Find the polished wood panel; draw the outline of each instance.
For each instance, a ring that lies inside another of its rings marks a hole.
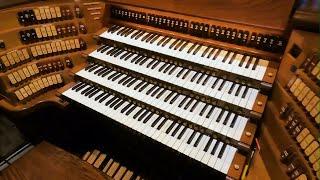
[[[22,180],[41,179],[52,180],[75,179],[96,180],[111,179],[111,178],[101,173],[95,169],[90,165],[77,157],[47,142],[42,142],[37,146],[15,162],[1,173],[0,174],[0,179],[9,180]]]

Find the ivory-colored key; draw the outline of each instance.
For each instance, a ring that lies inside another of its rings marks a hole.
[[[53,35],[52,31],[51,30],[50,26],[46,26],[46,28],[45,26],[48,37],[52,37]]]
[[[39,70],[36,64],[33,64],[31,65],[33,70],[35,74],[38,74],[39,72]]]
[[[317,162],[313,164],[313,167],[314,171],[318,171],[320,168],[320,160],[317,161]]]
[[[122,180],[130,180],[133,175],[133,172],[129,170],[128,170],[123,177]]]
[[[296,139],[300,144],[304,138],[310,133],[309,129],[305,128],[298,134],[298,137],[297,135]]]
[[[45,44],[47,52],[49,53],[47,54],[51,54],[52,53],[52,49],[49,43],[47,44]]]
[[[62,51],[62,50],[61,46],[60,41],[56,41],[56,47],[58,52]]]
[[[315,139],[314,136],[313,136],[311,134],[307,135],[307,136],[300,144],[300,145],[303,150],[306,149],[307,146]]]
[[[15,94],[19,101],[22,101],[24,98],[20,91],[18,89],[16,92],[15,90]]]
[[[306,107],[314,96],[315,96],[315,93],[313,91],[309,91],[309,92],[303,100],[302,102],[303,106],[305,106]]]
[[[7,58],[10,64],[13,65],[15,64],[15,62],[10,52],[9,54],[8,52],[7,57]]]
[[[320,148],[316,149],[311,155],[310,157],[309,155],[309,160],[311,164],[312,162],[312,164],[317,161],[320,157]]]
[[[60,43],[62,51],[66,51],[67,50],[65,41],[61,41]]]
[[[61,16],[61,14],[60,7],[56,6],[55,9],[56,15],[59,19]]]
[[[22,69],[20,69],[17,71],[22,80],[26,79],[26,77]]]
[[[20,82],[22,80],[18,73],[18,71],[17,73],[16,71],[12,73],[17,82]]]
[[[14,51],[11,53],[13,58],[15,62],[15,63],[19,63],[20,61],[20,60],[16,51]]]
[[[124,175],[127,169],[126,167],[122,166],[121,166],[114,176],[113,178],[116,180],[121,180],[121,179]]]
[[[43,78],[41,79],[45,88],[49,87],[49,84],[47,78]]]
[[[93,166],[97,168],[99,168],[102,163],[105,159],[106,158],[106,154],[100,154],[100,155],[94,163]]]
[[[26,98],[28,97],[28,93],[26,92],[24,88],[20,88],[19,90],[23,97]]]
[[[29,71],[28,71],[27,67],[26,67],[22,68],[22,69],[27,79],[28,78],[31,76]]]
[[[37,91],[33,84],[34,83],[30,83],[29,86],[33,94],[35,94]]]
[[[65,42],[66,50],[71,50],[71,48],[69,40],[66,40]]]
[[[44,38],[48,37],[48,35],[45,27],[44,26],[40,27],[40,28],[42,35],[43,39]]]
[[[110,159],[109,160],[103,169],[104,174],[110,167],[113,162],[113,159],[112,158]]]
[[[38,80],[33,81],[32,83],[34,86],[36,90],[36,91],[40,91],[41,89],[37,81]]]
[[[50,28],[53,36],[57,36],[58,35],[56,29],[57,28],[53,25],[51,25]]]
[[[56,18],[56,12],[54,8],[52,7],[51,6],[50,11],[51,15],[53,19]]]
[[[25,59],[25,58],[21,50],[18,50],[17,52],[18,58],[19,56],[20,61],[24,61]]]
[[[107,172],[107,175],[111,176],[112,177],[113,177],[120,164],[117,162],[113,162],[111,166]]]
[[[45,10],[46,18],[48,19],[52,19],[51,13],[49,7],[47,7],[43,10]]]
[[[290,88],[290,91],[293,93],[295,91],[302,81],[300,78],[297,78],[294,82]]]
[[[3,63],[7,68],[8,66],[9,68],[10,64],[6,56],[4,55],[5,56],[1,56],[1,59]]]
[[[57,81],[59,84],[64,82],[63,81],[63,80],[60,74],[56,74]]]
[[[36,48],[38,56],[42,56],[43,54],[42,50],[40,45],[37,45]]]
[[[49,86],[52,86],[53,84],[52,77],[50,76],[48,76],[47,79]]]
[[[300,102],[305,98],[307,94],[310,90],[310,88],[306,86],[301,92],[297,98]]]
[[[36,27],[35,30],[37,37],[37,38],[41,39],[42,38],[42,34],[40,28],[38,27]]]
[[[51,76],[52,80],[52,81],[54,85],[57,84],[58,84],[57,79],[55,75],[53,75]]]
[[[82,160],[87,161],[87,160],[89,157],[91,153],[90,151],[87,151],[82,158]]]
[[[307,156],[309,156],[319,147],[319,143],[317,141],[313,141],[305,150],[306,151],[304,151]]]
[[[28,65],[27,68],[30,74],[30,76],[36,75],[35,74],[35,73],[31,65]]]
[[[52,51],[53,53],[57,52],[57,50],[55,42],[52,42],[51,45]]]
[[[29,49],[31,49],[31,52],[33,57],[37,57],[38,55],[37,51],[36,46],[33,46]]]
[[[75,44],[74,39],[70,39],[72,40],[69,40],[70,45],[72,50],[76,48]]]
[[[13,74],[9,73],[11,74],[8,74],[7,76],[9,80],[12,85],[16,84],[17,82],[14,77]]]
[[[316,117],[318,113],[319,115],[320,111],[320,102],[318,102],[316,106],[315,104],[315,107],[311,110],[310,114],[312,117]]]
[[[320,103],[320,98],[318,96],[314,96],[311,101],[310,101],[306,107],[306,109],[308,112],[312,112],[311,111],[316,105],[316,103],[317,105],[319,101]]]
[[[46,15],[43,7],[39,7],[39,9],[40,15],[42,20],[45,20],[46,19]]]
[[[43,55],[46,55],[48,53],[45,45],[43,44],[41,45],[40,45]]]
[[[38,79],[37,82],[39,85],[40,89],[44,89],[45,87],[44,83],[43,83],[42,79]]]
[[[27,50],[27,48],[23,48],[25,49],[22,49],[22,52],[26,60],[28,60],[30,58],[29,54]]]
[[[80,44],[79,39],[74,39],[75,45],[78,50],[80,48]]]
[[[93,164],[96,159],[100,153],[100,151],[95,149],[89,157],[87,161],[89,164]]]
[[[33,94],[29,86],[27,85],[25,86],[24,87],[24,88],[28,95],[31,96]]]
[[[36,9],[33,9],[36,19],[36,20],[40,21],[42,19],[40,13],[39,9],[38,8],[34,8]]]

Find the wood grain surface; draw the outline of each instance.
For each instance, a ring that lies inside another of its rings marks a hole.
[[[46,142],[42,142],[37,146],[26,154],[21,158],[16,161],[10,166],[2,172],[0,172],[0,179],[7,180],[62,180],[66,179],[71,180],[93,180],[112,179],[107,176],[101,173],[90,165],[83,161],[77,157],[65,151]]]

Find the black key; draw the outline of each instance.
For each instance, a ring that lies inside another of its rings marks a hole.
[[[99,65],[94,65],[96,66],[92,66],[92,67],[87,69],[88,72],[91,72],[95,69],[101,66]]]
[[[146,57],[138,64],[140,65],[142,65],[150,58]]]
[[[111,95],[107,93],[106,94],[106,95],[102,97],[99,101],[99,103],[101,103],[105,100]]]
[[[206,116],[206,118],[210,118],[210,116],[211,116],[214,109],[214,107],[213,105]]]
[[[221,49],[219,49],[213,58],[214,61],[216,58],[217,58],[221,51]]]
[[[165,63],[164,63],[159,69],[158,71],[160,72],[169,64]]]
[[[79,87],[85,83],[82,82],[77,83],[75,86],[74,85],[71,89],[73,90]]]
[[[157,89],[157,85],[152,85],[154,86],[150,88],[146,93],[146,95],[149,95],[156,87]]]
[[[166,91],[166,89],[163,89],[156,97],[158,100]]]
[[[81,92],[82,96],[84,94],[92,88],[94,87],[90,86],[88,87]]]
[[[181,108],[188,98],[188,96],[184,96],[186,97],[182,100],[178,106],[180,108]]]
[[[95,96],[95,101],[99,100],[99,99],[107,94],[108,93],[104,92],[102,93],[96,97]]]
[[[182,124],[178,124],[178,125],[174,130],[171,135],[172,136],[174,137],[180,128],[181,128]]]
[[[165,69],[163,72],[163,73],[167,73],[170,68],[174,66],[173,64],[169,64]]]
[[[129,109],[129,107],[133,104],[131,103],[130,103],[124,107],[120,112],[123,113],[128,109]]]
[[[232,85],[228,92],[228,94],[231,94],[232,93],[234,88],[235,88],[236,84],[237,83],[232,83]]]
[[[135,62],[137,60],[143,56],[138,55],[136,56],[132,59],[131,58],[131,63]]]
[[[110,70],[110,69],[106,67],[101,71],[96,75],[100,76]]]
[[[104,104],[107,106],[110,105],[112,102],[118,99],[117,97],[114,97],[112,98]]]
[[[203,116],[204,112],[205,112],[209,105],[210,104],[206,104],[201,111],[199,115],[202,116]]]
[[[172,100],[168,103],[173,104],[180,95],[177,93],[177,95],[173,98],[172,99]]]
[[[193,112],[195,108],[196,108],[199,103],[199,100],[197,100],[197,101],[192,107],[190,110],[190,112]]]
[[[138,79],[132,79],[134,80],[130,81],[130,83],[128,83],[127,87],[131,87],[134,83],[138,81]]]
[[[96,89],[97,88],[93,87],[83,95],[87,96],[94,92]]]
[[[189,49],[187,52],[189,55],[190,53],[193,49],[194,49],[197,44],[198,43],[194,43]]]
[[[114,81],[115,81],[123,75],[125,74],[120,73],[111,80]]]
[[[203,134],[200,134],[197,139],[194,145],[192,146],[197,147],[199,143],[203,136]]]
[[[197,71],[191,79],[191,82],[193,82],[200,73],[198,72]]]
[[[159,125],[157,128],[157,130],[160,130],[163,126],[167,120],[168,119],[164,119]]]
[[[238,115],[236,114],[233,119],[230,125],[231,128],[233,128],[235,124],[238,117]]]
[[[144,110],[143,108],[139,110],[133,117],[135,120],[145,109]]]
[[[244,93],[242,94],[242,98],[245,98],[247,93],[248,93],[249,87],[245,87]]]
[[[103,53],[111,48],[114,48],[111,46],[107,46],[103,49],[102,49],[100,53]]]
[[[130,82],[130,81],[134,79],[134,77],[131,77],[129,78],[122,83],[123,87],[124,86]]]
[[[181,45],[186,41],[180,40],[179,44],[178,42],[177,44],[174,48],[174,50],[177,50],[180,46],[181,48]]]
[[[202,84],[203,86],[206,85],[208,81],[211,76],[209,75],[208,75],[205,80],[204,80]]]
[[[210,138],[206,145],[204,149],[205,152],[207,152],[213,140],[213,139],[211,136]]]
[[[154,114],[152,113],[151,113],[144,119],[143,123],[145,123],[149,121]]]
[[[225,144],[224,143],[218,155],[218,158],[221,159],[223,155],[227,145]]]
[[[102,74],[101,77],[104,77],[114,71],[111,69],[109,69],[109,70]]]
[[[114,73],[110,75],[107,79],[109,80],[113,78],[120,73],[115,71]]]
[[[107,52],[106,51],[106,55],[109,55],[114,52],[118,50],[116,47],[114,47],[111,49]]]
[[[229,50],[223,59],[222,62],[225,63],[225,62],[228,58],[231,52]]]
[[[188,109],[194,100],[192,97],[188,102],[184,108],[185,110]]]
[[[216,122],[218,122],[219,123],[221,119],[225,112],[225,110],[222,110],[216,120]]]
[[[169,75],[171,75],[178,67],[179,66],[174,66],[174,68],[173,68],[169,71]]]
[[[140,30],[136,32],[132,35],[131,36],[130,38],[132,39],[133,38],[142,32],[141,30]]]
[[[143,120],[144,116],[145,118],[146,116],[149,112],[148,110],[144,110],[146,111],[138,118],[138,122],[139,121]]]
[[[173,37],[169,37],[165,40],[167,41],[164,41],[164,43],[162,45],[163,48],[172,38]]]
[[[158,87],[151,95],[153,98],[161,89],[161,87]]]
[[[97,65],[93,63],[91,64],[86,67],[85,66],[85,70],[87,70],[93,67],[94,66],[95,66]]]
[[[209,60],[215,51],[214,47],[213,50],[212,48],[207,57]],[[212,58],[212,60],[215,60],[215,58]]]
[[[256,60],[257,61],[255,61],[253,66],[252,69],[253,70],[255,70],[257,66],[259,61],[257,57]]]
[[[186,69],[187,68],[182,68],[184,69],[181,69],[179,73],[178,73],[176,77],[179,78],[181,75]]]
[[[189,68],[188,71],[183,75],[182,79],[185,79],[187,76],[191,71]]]
[[[175,124],[174,120],[165,132],[167,134],[169,134],[172,129],[176,123]]]
[[[197,54],[197,53],[200,49],[202,46],[203,45],[200,45],[194,50],[193,55]]]
[[[188,43],[189,45],[189,42],[187,41],[180,47],[179,51],[181,51],[185,48]]]
[[[102,73],[100,72],[104,72],[106,69],[106,67],[103,67],[94,72],[94,74],[98,75]]]
[[[91,98],[92,97],[100,91],[101,90],[96,88],[91,94],[90,93],[88,97]]]
[[[154,127],[159,121],[162,117],[160,115],[151,125],[151,127]]]
[[[181,40],[177,39],[169,46],[169,49],[171,49]]]
[[[127,117],[130,113],[131,115],[131,112],[135,110],[137,107],[138,106],[134,105],[130,108],[131,109],[127,111],[126,113]]]
[[[134,87],[134,90],[137,90],[141,85],[145,83],[144,81],[141,81],[139,84]]]
[[[238,96],[242,88],[246,86],[242,86],[240,84],[235,94],[235,96]]]
[[[142,60],[146,57],[142,56],[133,63],[137,64],[142,61]]]
[[[153,69],[157,66],[159,65],[160,61],[158,61],[150,68]]]
[[[146,67],[149,68],[150,66],[156,62],[158,62],[156,60],[152,60],[151,63],[150,61]]]
[[[206,74],[202,73],[204,74],[201,74],[201,75],[197,81],[196,83],[199,84],[203,78],[204,78]]]
[[[164,101],[167,102],[175,92],[172,91],[165,99]]]
[[[164,40],[168,38],[167,37],[163,37],[157,44],[157,46],[158,46],[163,43]]]
[[[180,140],[182,136],[183,136],[187,129],[186,125],[179,135],[177,139],[179,139]]]
[[[160,36],[161,35],[157,35],[157,36],[153,38],[150,42],[150,44],[153,44]]]
[[[134,53],[130,53],[129,55],[124,58],[124,61],[126,61],[134,55],[136,55]]]
[[[119,51],[112,56],[117,57],[125,51],[121,49]]]
[[[204,57],[208,52],[211,47],[209,45],[202,54],[201,57]]]
[[[226,80],[223,80],[223,81],[220,86],[219,85],[218,91],[221,91],[225,84],[226,84]]]
[[[109,107],[112,108],[121,101],[121,99],[117,99],[111,103]]]
[[[228,63],[229,64],[231,64],[234,60],[236,56],[236,54],[235,52]]]
[[[142,36],[142,35],[146,33],[144,31],[140,31],[142,32],[138,34],[135,38],[135,40],[136,40]]]
[[[130,29],[124,36],[126,37],[132,33],[135,29]]]
[[[156,35],[157,37],[157,34],[153,34],[146,39],[146,43],[150,42]]]
[[[120,84],[124,82],[126,80],[130,78],[130,76],[126,75],[128,76],[126,76],[120,80],[119,79],[118,84]]]
[[[141,40],[142,41],[146,40],[146,39],[153,34],[149,33],[148,34],[144,36]]]
[[[253,59],[254,58],[250,57],[245,67],[246,68],[248,69]]]
[[[241,67],[242,67],[243,63],[244,63],[247,56],[244,55],[241,60],[238,66]]]
[[[124,102],[127,102],[125,100],[121,100],[115,107],[114,105],[114,110],[116,110],[121,106],[122,106]]]
[[[125,26],[124,28],[117,32],[117,35],[121,34],[123,31],[127,30],[127,28]]]
[[[104,43],[103,45],[99,47],[96,51],[98,52],[105,48],[106,46]]]
[[[229,111],[223,123],[223,125],[226,125],[228,122],[232,113],[230,112]]]
[[[125,54],[120,57],[120,59],[122,59],[130,54],[130,52],[126,52]]]
[[[221,142],[216,142],[211,152],[212,155],[214,155],[220,143]]]
[[[192,140],[196,134],[198,132],[194,131],[193,132],[191,136],[190,136],[187,142],[187,144],[190,144]]]
[[[143,91],[149,84],[150,83],[147,83],[143,85],[139,90],[139,92]]]

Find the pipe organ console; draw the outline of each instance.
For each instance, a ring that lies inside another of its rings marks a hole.
[[[176,155],[227,179],[244,179],[248,173],[259,175],[260,173],[250,171],[256,156],[261,156],[269,176],[262,179],[320,179],[320,149],[319,145],[320,103],[319,89],[320,71],[318,42],[319,34],[291,29],[290,14],[294,1],[220,1],[212,2],[207,0],[178,2],[170,0],[162,1],[113,0],[103,1],[54,1],[33,2],[6,8],[0,11],[0,38],[1,42],[0,57],[0,80],[1,92],[0,107],[10,114],[15,111],[20,118],[28,114],[36,113],[50,104],[62,108],[58,111],[65,114],[65,108],[82,108],[95,113],[106,120],[138,135],[130,138],[142,138],[147,142],[152,142]],[[86,152],[82,159],[114,179],[129,179],[134,177],[148,179],[147,173],[139,175],[97,150]]]

